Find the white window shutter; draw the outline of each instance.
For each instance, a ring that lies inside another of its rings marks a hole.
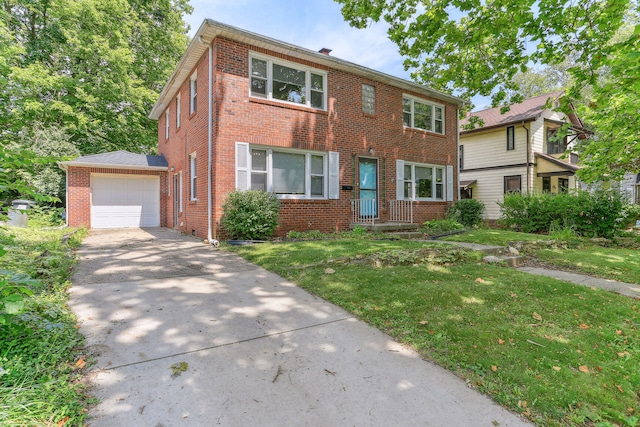
[[[329,187],[329,199],[339,199],[340,196],[339,191],[339,176],[340,172],[339,157],[339,152],[329,152],[329,179],[328,183]]]
[[[453,201],[454,191],[454,183],[453,166],[450,165],[446,167],[447,190],[447,201]]]
[[[236,190],[248,190],[250,187],[250,168],[250,157],[249,143],[236,142]]]
[[[404,160],[396,160],[396,200],[404,200]]]

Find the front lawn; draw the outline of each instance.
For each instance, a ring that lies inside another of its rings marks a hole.
[[[524,242],[526,256],[540,261],[551,268],[574,271],[608,279],[616,280],[628,283],[640,284],[640,237],[629,237],[625,239],[619,238],[620,245],[616,247],[616,241],[610,241],[594,240],[574,237],[566,241],[558,241],[547,235],[522,233],[496,229],[477,229],[462,234],[446,237],[442,240],[460,241],[484,244],[492,244],[505,246],[512,245],[516,242]]]
[[[511,410],[519,413],[542,426],[596,425],[603,426],[636,426],[639,420],[638,408],[640,339],[638,302],[615,294],[516,271],[505,267],[480,263],[478,254],[421,242],[354,240],[339,240],[265,244],[233,248],[243,257],[283,276],[304,288],[342,307],[403,343],[412,346],[426,358],[432,360],[469,381],[471,385]]]

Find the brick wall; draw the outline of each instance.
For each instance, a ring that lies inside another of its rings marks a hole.
[[[380,220],[388,220],[388,201],[396,199],[396,159],[422,163],[454,166],[454,182],[458,181],[456,164],[457,154],[457,106],[434,99],[430,100],[445,105],[445,135],[404,128],[402,121],[402,93],[429,100],[427,97],[355,75],[219,37],[213,41],[213,149],[212,182],[213,225],[219,224],[222,214],[222,205],[226,196],[235,186],[235,142],[244,142],[258,145],[322,151],[337,151],[340,155],[340,185],[356,185],[353,191],[340,190],[340,200],[282,200],[278,235],[284,235],[287,231],[312,229],[331,231],[347,229],[351,220],[350,199],[357,198],[357,158],[362,157],[376,158],[379,163]],[[175,97],[170,103],[170,136],[165,138],[165,114],[161,115],[158,123],[159,153],[164,154],[175,173],[183,173],[183,211],[176,222],[179,230],[205,237],[207,229],[207,175],[207,130],[208,50],[196,65],[198,80],[198,112],[189,117],[189,79],[180,88],[182,108],[182,126],[177,130],[175,124]],[[303,64],[327,72],[327,112],[249,96],[249,51]],[[448,202],[415,202],[414,222],[443,217],[448,206]],[[198,185],[198,201],[189,201],[189,155],[192,151],[197,153]],[[363,83],[375,86],[376,115],[363,114],[361,89]],[[167,224],[174,225],[173,197],[167,195]],[[215,232],[222,231],[215,225]]]
[[[91,173],[111,174],[160,176],[160,216],[161,226],[167,226],[167,207],[166,203],[168,190],[168,177],[167,172],[161,171],[134,170],[102,168],[74,167],[72,166],[68,168],[67,175],[68,184],[67,193],[67,211],[68,225],[74,227],[85,226],[91,228]]]

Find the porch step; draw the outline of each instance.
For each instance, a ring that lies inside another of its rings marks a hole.
[[[389,222],[384,223],[350,223],[350,229],[354,229],[356,227],[363,227],[369,231],[388,232],[405,231],[409,231],[416,230],[420,228],[420,224],[405,223]]]
[[[524,257],[517,255],[491,255],[483,257],[483,262],[490,263],[498,263],[505,262],[508,266],[513,267],[518,267],[524,263]]]

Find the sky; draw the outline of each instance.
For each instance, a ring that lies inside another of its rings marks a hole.
[[[403,59],[398,52],[397,46],[387,39],[387,23],[374,23],[365,29],[352,28],[345,22],[340,11],[341,5],[331,0],[190,0],[194,12],[184,18],[191,27],[189,35],[193,36],[204,20],[210,19],[315,51],[325,48],[332,49],[331,56],[345,60],[410,81],[410,71],[404,71]],[[473,100],[477,108],[489,102],[479,98]]]

